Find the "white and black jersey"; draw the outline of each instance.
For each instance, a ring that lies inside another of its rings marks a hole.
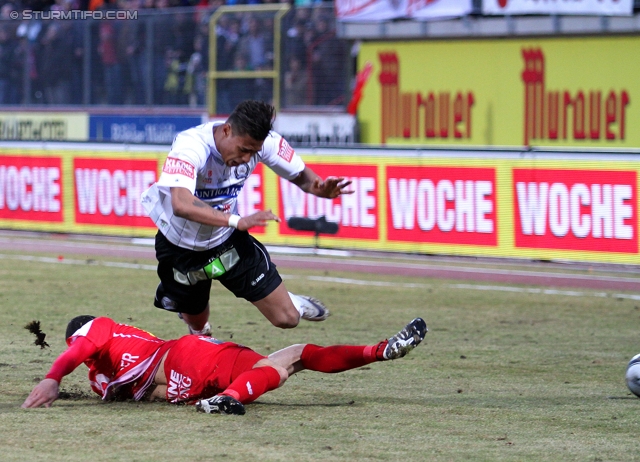
[[[177,135],[162,170],[159,180],[142,194],[142,203],[145,209],[158,228],[171,243],[180,247],[197,251],[213,248],[224,242],[234,232],[234,228],[209,226],[174,216],[171,201],[171,187],[183,187],[189,190],[197,197],[217,210],[227,213],[237,214],[237,197],[245,182],[255,168],[258,162],[262,162],[278,175],[288,180],[292,180],[305,169],[305,164],[283,137],[277,133],[272,131],[267,137],[261,150],[251,158],[249,163],[233,167],[226,166],[215,144],[212,130],[224,122],[209,122],[184,131]]]

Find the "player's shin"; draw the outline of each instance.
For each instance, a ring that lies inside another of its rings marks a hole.
[[[254,368],[239,375],[221,394],[227,395],[232,397],[244,404],[252,402],[265,393],[279,387],[281,380],[281,375],[275,368],[268,366]]]
[[[322,347],[317,345],[309,344],[302,350],[301,359],[304,368],[320,372],[329,373],[334,373],[341,372],[363,366],[378,360],[376,356],[377,345],[367,346],[333,345],[335,346]]]

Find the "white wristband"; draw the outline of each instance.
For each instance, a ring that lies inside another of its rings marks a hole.
[[[230,215],[228,222],[228,226],[233,228],[237,228],[239,222],[241,218],[239,215]]]

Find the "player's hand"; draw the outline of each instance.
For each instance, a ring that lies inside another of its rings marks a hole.
[[[266,226],[269,221],[281,222],[281,219],[276,215],[272,213],[271,209],[267,210],[259,211],[251,215],[241,218],[237,225],[237,229],[244,231],[248,230],[253,227],[258,226]]]
[[[344,194],[354,194],[354,190],[347,189],[353,182],[342,177],[327,177],[323,182],[320,178],[316,178],[313,185],[314,194],[319,197],[328,198],[332,199]]]
[[[59,392],[59,386],[58,382],[52,379],[45,378],[38,384],[34,388],[21,407],[24,408],[34,408],[42,406],[48,408],[58,398]]]

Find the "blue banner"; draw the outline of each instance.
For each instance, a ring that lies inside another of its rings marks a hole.
[[[203,116],[123,116],[101,115],[90,115],[89,122],[89,141],[106,141],[128,143],[171,144],[176,134],[184,130],[203,123]]]

